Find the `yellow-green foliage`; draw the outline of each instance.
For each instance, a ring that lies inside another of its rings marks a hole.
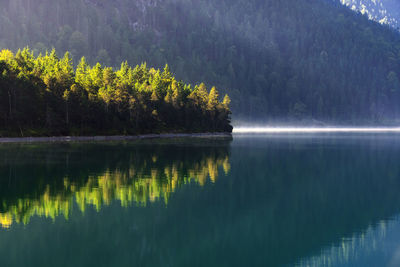
[[[49,135],[94,134],[128,134],[164,132],[168,131],[179,132],[211,131],[218,132],[231,132],[229,106],[219,103],[217,90],[214,86],[209,95],[204,83],[194,87],[179,81],[172,75],[168,66],[162,71],[147,67],[146,63],[132,68],[126,62],[122,63],[120,69],[116,71],[109,67],[102,67],[99,62],[93,66],[88,65],[84,57],[80,60],[75,71],[71,57],[68,51],[60,60],[54,51],[35,57],[32,51],[27,48],[14,54],[9,50],[1,50],[0,55],[0,128],[9,130],[4,135],[17,133],[21,135],[26,135],[38,129],[45,129],[45,133]]]
[[[125,171],[115,170],[89,176],[86,183],[80,186],[73,182],[67,177],[64,178],[64,189],[53,193],[49,184],[44,193],[36,197],[23,197],[18,199],[17,203],[10,204],[3,198],[2,205],[4,212],[0,212],[0,227],[8,228],[14,223],[20,223],[27,224],[33,216],[37,216],[54,219],[58,216],[63,215],[67,220],[75,202],[81,211],[85,212],[87,206],[94,206],[98,212],[104,205],[108,205],[114,201],[119,201],[123,207],[127,207],[131,205],[146,206],[147,203],[163,200],[167,206],[170,196],[180,187],[189,183],[195,183],[200,186],[204,186],[208,180],[214,184],[218,176],[218,169],[222,167],[226,175],[230,170],[229,159],[227,155],[219,156],[214,155],[206,157],[195,163],[188,168],[179,162],[163,165],[159,163],[156,157],[152,157],[152,164],[150,171],[142,169],[143,166],[136,167],[132,166]]]

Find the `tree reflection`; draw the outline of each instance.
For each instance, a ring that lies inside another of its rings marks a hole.
[[[205,141],[201,142],[197,140],[194,144],[169,144],[165,141],[161,143],[151,144],[140,143],[135,145],[120,144],[112,145],[56,145],[12,146],[0,149],[0,155],[6,153],[8,159],[1,162],[0,173],[3,174],[0,183],[4,184],[8,183],[8,194],[1,194],[0,227],[9,228],[15,223],[27,224],[34,215],[54,219],[61,215],[68,219],[75,202],[81,211],[85,212],[87,206],[94,206],[97,211],[117,200],[124,208],[133,205],[145,206],[156,201],[162,201],[167,205],[170,197],[176,190],[184,185],[192,183],[201,186],[216,182],[218,176],[221,171],[226,174],[230,171],[229,154],[228,148],[229,140],[220,140],[217,146]],[[12,174],[16,169],[16,175],[6,176],[7,169]],[[22,166],[26,171],[18,171]]]

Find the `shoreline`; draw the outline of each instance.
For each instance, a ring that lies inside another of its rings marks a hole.
[[[186,138],[207,138],[216,137],[220,138],[227,137],[232,137],[232,133],[197,133],[167,134],[148,134],[129,136],[118,135],[114,136],[64,136],[42,137],[0,137],[0,144],[9,143],[42,143],[65,142],[71,142],[90,141],[94,142],[105,141],[125,141],[134,140],[157,139],[163,139]]]

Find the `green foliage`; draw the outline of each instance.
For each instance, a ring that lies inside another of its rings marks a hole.
[[[10,50],[0,51],[0,129],[4,129],[3,135],[31,135],[40,130],[48,135],[123,134],[155,133],[160,132],[231,132],[229,107],[219,103],[215,87],[211,91],[209,99],[206,87],[202,84],[195,88],[201,88],[192,92],[189,85],[176,81],[167,65],[162,73],[158,70],[147,68],[145,64],[131,68],[125,62],[117,72],[110,67],[103,68],[99,63],[92,67],[82,58],[74,72],[72,60],[68,51],[61,60],[56,56],[55,51],[34,57],[33,52],[26,48],[18,51],[15,57]],[[188,96],[201,90],[202,102],[198,102]],[[216,107],[211,110],[207,109],[207,101]]]
[[[2,204],[0,208],[0,228],[10,228],[13,222],[27,224],[34,215],[54,219],[60,215],[64,215],[67,220],[75,202],[83,213],[90,206],[95,206],[96,210],[109,205],[117,200],[125,207],[133,205],[144,206],[150,203],[162,201],[167,205],[169,199],[177,189],[187,184],[193,183],[203,186],[210,182],[215,183],[222,168],[226,175],[230,170],[228,143],[230,139],[216,139],[198,140],[180,140],[179,146],[169,144],[167,140],[151,144],[147,148],[143,147],[143,141],[140,146],[122,144],[118,144],[112,148],[108,145],[98,144],[94,146],[90,144],[82,145],[77,143],[64,146],[53,145],[31,146],[4,146],[0,148],[0,200]],[[4,175],[17,161],[19,165],[29,163],[30,168],[22,168],[20,176],[32,178],[20,184],[16,178],[12,186],[4,177],[9,177]],[[43,162],[50,157],[55,157],[59,160],[43,167]],[[67,167],[69,162],[74,162],[74,168]],[[51,171],[55,172],[44,176],[34,174],[42,174]],[[87,163],[96,159],[94,166]],[[194,146],[182,146],[187,142]],[[121,160],[126,161],[126,164],[118,164]],[[90,172],[86,171],[89,164]],[[14,190],[8,190],[11,185]],[[217,142],[216,146],[209,145]]]

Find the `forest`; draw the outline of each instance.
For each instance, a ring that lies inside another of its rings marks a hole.
[[[338,0],[217,0],[154,0],[150,1],[60,0],[0,0],[0,47],[11,48],[13,52],[28,45],[36,55],[54,47],[59,55],[69,50],[75,63],[84,55],[91,64],[98,62],[105,66],[118,67],[125,59],[132,66],[145,62],[156,68],[163,68],[167,62],[177,78],[196,84],[203,82],[208,86],[216,85],[222,94],[228,93],[232,100],[231,109],[234,114],[234,120],[256,121],[311,120],[357,124],[380,123],[396,120],[400,114],[400,36],[397,30],[370,20],[368,16],[353,11]]]
[[[208,91],[204,83],[193,87],[175,79],[167,64],[163,71],[148,67],[144,64],[131,67],[124,61],[116,72],[110,67],[102,67],[100,63],[90,67],[83,56],[75,68],[69,52],[59,59],[55,51],[35,57],[33,52],[26,48],[14,54],[9,50],[0,50],[0,136],[37,136],[60,135],[120,135],[148,133],[179,132],[231,132],[229,103],[231,99],[226,94],[221,102],[217,89],[213,87]]]

